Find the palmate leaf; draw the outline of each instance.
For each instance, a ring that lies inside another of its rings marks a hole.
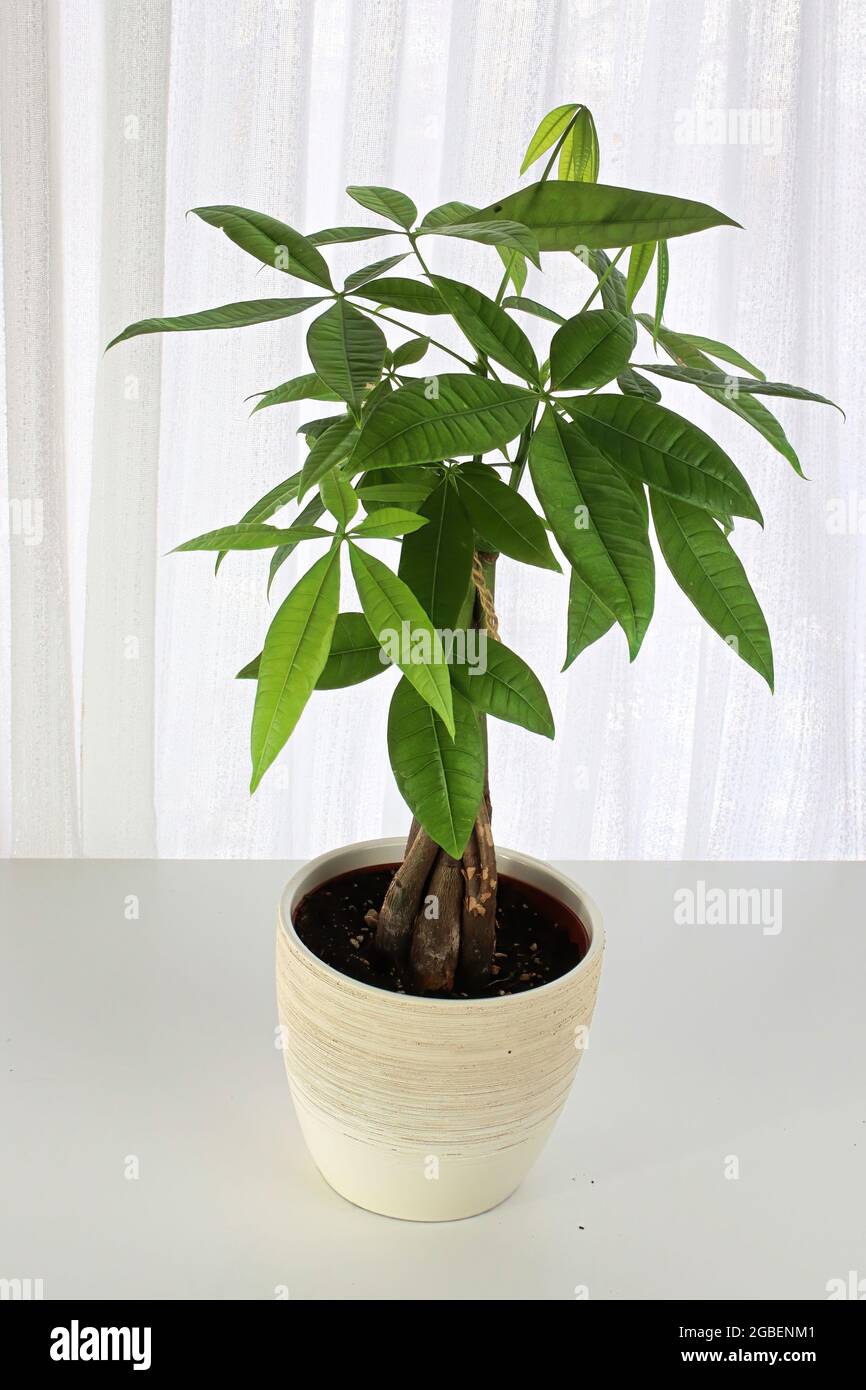
[[[454,687],[479,711],[552,739],[555,735],[553,716],[542,685],[525,661],[501,642],[490,637],[485,632],[479,635],[484,644],[481,653],[482,659],[476,664],[457,661],[452,655],[451,676]]]
[[[533,437],[529,458],[533,486],[557,540],[570,563],[602,607],[620,623],[627,639],[632,660],[637,654],[652,615],[654,598],[654,564],[644,516],[630,485],[596,449],[579,428],[569,424],[548,407]]]
[[[307,336],[307,348],[317,376],[357,411],[364,395],[380,378],[387,343],[378,325],[345,300],[341,299],[311,323]]]
[[[302,500],[311,487],[318,483],[328,473],[349,457],[359,436],[356,426],[350,417],[335,417],[334,421],[315,439],[302,469],[298,490],[298,501]]]
[[[335,545],[297,583],[276,613],[268,630],[260,660],[251,736],[252,768],[251,791],[255,791],[266,771],[288,740],[327,661],[339,607],[340,577],[339,547]]]
[[[777,382],[731,375],[717,370],[696,369],[685,367],[668,367],[650,363],[637,364],[642,370],[685,383],[701,386],[722,392],[727,391],[735,396],[743,394],[775,396],[827,404],[844,414],[840,407],[827,398],[804,388]]]
[[[374,635],[420,696],[440,717],[449,734],[454,735],[454,717],[448,669],[440,638],[417,599],[407,585],[383,563],[352,544],[350,550],[352,572],[364,614]]]
[[[477,455],[503,446],[518,435],[530,420],[538,403],[538,397],[526,389],[466,374],[449,373],[401,387],[379,405],[365,422],[352,459],[358,468],[391,467],[436,461],[466,454]]]
[[[405,277],[392,277],[388,276],[371,281],[358,288],[355,292],[359,297],[370,300],[380,305],[411,313],[430,315],[442,315],[449,312],[438,292],[426,282]]]
[[[552,337],[550,350],[551,384],[553,390],[574,389],[591,390],[609,382],[627,366],[636,341],[636,332],[633,319],[609,308],[583,311],[567,321]]]
[[[421,826],[455,860],[461,857],[472,830],[484,790],[485,758],[484,745],[477,716],[471,705],[457,692],[453,692],[454,726],[451,736],[434,712],[405,678],[396,688],[390,706],[388,722],[388,746],[391,765],[399,791]]]
[[[766,622],[740,561],[720,527],[707,513],[677,500],[651,493],[651,504],[654,524],[663,556],[675,580],[710,626],[750,665],[765,679],[772,691],[774,682],[772,650]]]
[[[302,400],[314,400],[336,402],[341,398],[314,373],[308,373],[296,377],[261,394],[251,414],[276,405],[296,402]]]
[[[524,563],[559,572],[560,566],[550,547],[545,527],[528,502],[515,490],[503,483],[489,465],[467,464],[453,473],[461,501],[472,522],[477,535],[500,552]]]
[[[566,656],[562,671],[566,670],[581,652],[607,633],[614,624],[614,617],[599,601],[592,590],[575,571],[571,571],[568,606]]]
[[[354,201],[371,211],[397,224],[406,230],[410,229],[417,218],[417,209],[411,199],[399,191],[384,186],[350,186],[345,190]]]
[[[522,330],[497,303],[471,286],[440,276],[433,276],[433,282],[441,294],[450,312],[471,343],[481,352],[532,384],[538,385],[539,373],[538,363],[532,345]]]
[[[518,191],[485,208],[478,216],[479,221],[506,221],[521,223],[535,233],[541,251],[572,251],[579,245],[590,249],[626,246],[682,235],[721,225],[740,226],[733,219],[704,204],[691,200],[594,183],[547,180]]]
[[[352,531],[351,535],[356,538],[377,539],[391,539],[415,533],[427,525],[427,518],[409,510],[399,507],[382,507],[363,519]]]
[[[387,662],[383,661],[380,645],[375,639],[362,613],[347,612],[338,614],[332,637],[329,655],[315,686],[317,691],[343,688],[366,681],[386,669]],[[257,679],[261,657],[261,653],[237,673],[236,679]]]
[[[699,389],[751,425],[779,453],[790,463],[799,476],[804,476],[799,459],[777,417],[755,397],[747,395],[733,397],[713,388],[701,385]],[[695,345],[691,335],[680,334],[663,326],[658,331],[658,340],[667,354],[679,365],[699,370],[714,370],[715,364]],[[653,321],[644,315],[638,315],[637,320],[650,333],[653,329]]]
[[[191,209],[193,213],[209,224],[222,229],[228,238],[264,264],[330,290],[333,286],[327,262],[314,245],[298,231],[277,219],[250,209],[229,205],[216,205]]]
[[[165,332],[196,331],[237,328],[275,321],[298,314],[325,301],[322,296],[305,298],[275,298],[233,303],[203,311],[171,317],[155,317],[132,323],[107,344],[106,351],[120,342],[142,335]]]
[[[296,542],[308,539],[330,539],[330,532],[314,526],[295,526],[283,529],[259,522],[241,522],[205,533],[174,548],[174,553],[196,551],[214,551],[225,552],[237,550],[253,550],[275,548],[285,543],[289,538]]]
[[[423,529],[407,537],[402,546],[399,573],[438,629],[451,629],[458,623],[470,589],[473,558],[473,534],[472,527],[450,478],[446,476],[423,502],[419,510],[428,523]]]
[[[596,448],[625,473],[661,491],[718,515],[743,516],[762,523],[761,512],[744,477],[717,443],[689,421],[662,406],[641,398],[602,395],[567,398],[563,403]]]

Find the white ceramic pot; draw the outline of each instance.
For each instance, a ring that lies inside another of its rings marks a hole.
[[[302,896],[329,879],[354,869],[400,861],[404,841],[385,839],[358,843],[311,860],[287,885],[280,904],[277,940],[277,986],[288,1079],[301,1128],[314,1161],[329,1184],[352,1203],[378,1213],[410,1220],[451,1220],[478,1214],[500,1203],[515,1190],[542,1149],[567,1096],[583,1049],[597,994],[603,948],[603,931],[598,909],[582,890],[538,860],[497,848],[498,870],[559,898],[578,915],[590,938],[589,951],[576,967],[557,980],[521,994],[472,1001],[410,997],[352,981],[317,958],[298,938],[291,922]]]

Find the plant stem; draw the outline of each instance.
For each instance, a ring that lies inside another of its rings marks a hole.
[[[417,330],[375,309],[371,309],[364,305],[364,311],[407,332],[414,336],[418,336]],[[474,363],[428,334],[425,334],[431,344],[457,360],[470,369],[474,370]]]
[[[578,313],[582,313],[587,309],[608,279],[616,265],[623,255],[626,248],[624,247],[620,249],[603,274],[598,280],[595,287]]]

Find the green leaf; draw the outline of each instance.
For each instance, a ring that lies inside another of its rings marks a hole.
[[[344,688],[364,681],[382,672],[387,667],[381,658],[381,648],[374,638],[362,613],[346,612],[337,616],[327,661],[316,683],[315,690]],[[237,673],[236,679],[258,679],[261,656],[258,655]]]
[[[516,309],[559,325],[565,324],[566,320],[562,315],[532,299],[518,295],[504,298],[502,302],[502,307]]]
[[[275,298],[227,304],[213,309],[172,317],[149,318],[129,325],[107,344],[106,351],[120,342],[142,335],[163,332],[192,331],[236,328],[274,321],[293,316],[324,301],[322,297],[292,299]]]
[[[438,292],[431,286],[425,282],[402,277],[385,277],[368,283],[355,292],[362,298],[371,300],[378,304],[412,313],[435,315],[447,314],[447,309]]]
[[[345,279],[344,289],[347,293],[357,290],[360,286],[385,273],[405,259],[409,253],[402,253],[378,261],[354,272]]]
[[[520,251],[510,250],[502,246],[497,246],[498,253],[510,280],[518,295],[522,293],[527,277],[527,271],[526,258]]]
[[[727,392],[734,397],[741,394],[776,396],[827,404],[844,414],[840,407],[827,398],[803,388],[782,383],[730,375],[717,370],[695,369],[677,366],[667,367],[649,363],[641,363],[640,369],[671,379],[712,389],[722,393]]]
[[[591,390],[607,383],[626,367],[635,344],[636,334],[633,320],[610,309],[583,311],[567,321],[552,337],[550,351],[551,385],[553,390],[572,389]]]
[[[404,342],[394,349],[392,356],[392,362],[395,370],[418,362],[425,356],[430,346],[430,339],[425,336],[417,336]]]
[[[461,201],[453,200],[436,207],[427,213],[419,226],[418,231],[424,231],[452,224],[465,223],[472,220],[478,212],[477,208]]]
[[[363,519],[351,532],[352,537],[371,539],[391,539],[416,532],[427,525],[426,518],[408,510],[398,507],[383,507]]]
[[[374,322],[342,298],[310,324],[307,336],[307,348],[314,367],[320,379],[357,410],[366,391],[380,379],[386,347],[384,335]]]
[[[570,581],[568,608],[566,657],[562,670],[566,670],[581,652],[607,633],[614,623],[614,617],[599,601],[590,587],[572,569]]]
[[[653,342],[657,340],[662,323],[669,278],[669,259],[666,241],[659,241],[657,251],[657,285],[656,302],[653,326]]]
[[[780,422],[764,405],[753,396],[729,397],[715,389],[700,386],[705,394],[746,421],[764,437],[791,465],[800,477],[804,476],[799,459]],[[659,331],[658,340],[669,356],[680,365],[699,369],[712,370],[715,364],[693,344],[691,336],[673,332],[663,326]],[[637,320],[651,333],[653,328],[653,322],[647,315],[638,315]]]
[[[540,268],[538,239],[532,231],[518,221],[500,220],[493,222],[480,221],[468,223],[448,224],[436,227],[419,228],[419,235],[435,235],[453,237],[518,252]]]
[[[739,559],[717,523],[705,512],[674,499],[651,493],[651,504],[655,529],[664,558],[675,580],[710,626],[750,665],[765,679],[772,691],[774,677],[771,644],[766,622]]]
[[[424,701],[437,713],[452,736],[455,730],[451,691],[447,665],[439,636],[417,599],[407,585],[383,563],[352,544],[350,548],[352,571],[363,610],[371,629],[393,664],[397,665]]]
[[[318,483],[335,467],[349,457],[359,436],[357,429],[350,417],[337,417],[334,422],[314,441],[303,467],[298,490],[298,500],[302,500],[311,487]]]
[[[758,368],[736,350],[719,341],[693,334],[681,333],[676,336],[700,351],[712,357],[739,367],[751,376],[763,380],[766,374]]]
[[[467,374],[451,373],[403,386],[380,404],[364,424],[353,458],[359,469],[439,461],[456,455],[479,454],[504,446],[530,422],[539,398],[525,389]],[[429,396],[435,389],[439,395]]]
[[[245,208],[228,205],[193,208],[195,214],[210,225],[221,228],[232,241],[264,264],[328,289],[333,287],[328,265],[316,247],[304,236],[288,225],[267,215]]]
[[[636,296],[647,277],[655,256],[657,243],[652,242],[634,244],[630,254],[628,266],[626,294],[628,308],[631,307]]]
[[[360,683],[384,671],[388,664],[383,660],[380,646],[373,635],[363,614],[356,612],[345,612],[337,617],[327,661],[316,683],[316,690],[324,690],[342,688]]]
[[[420,512],[429,524],[404,540],[398,572],[438,629],[450,629],[457,624],[470,588],[473,557],[473,534],[471,525],[450,479],[446,475],[420,506]]]
[[[350,186],[345,190],[353,200],[369,210],[409,230],[417,218],[417,210],[413,202],[404,194],[396,190],[381,186]]]
[[[364,475],[364,480],[356,491],[366,510],[371,511],[371,504],[406,507],[411,510],[417,510],[439,481],[438,476],[432,473],[428,476],[417,478],[413,469],[412,474],[404,474],[403,481],[366,482],[367,479],[377,478],[380,473],[387,473],[387,470],[372,470]]]
[[[486,632],[481,635],[484,642],[482,650],[483,660],[475,664],[452,660],[451,667],[452,684],[479,711],[552,739],[555,734],[553,717],[543,686],[524,660],[498,640],[489,638]]]
[[[251,791],[255,791],[266,771],[288,740],[327,661],[339,606],[340,576],[339,548],[335,546],[300,579],[278,610],[268,630],[260,660],[251,736],[252,768]]]
[[[527,148],[520,170],[521,175],[561,138],[568,127],[574,115],[580,109],[576,103],[569,103],[555,107],[542,118]]]
[[[485,752],[477,716],[471,705],[458,693],[453,694],[454,722],[453,736],[449,737],[442,722],[407,681],[403,679],[397,687],[391,702],[388,721],[388,746],[391,763],[398,789],[418,822],[445,851],[457,860],[461,857],[472,830],[484,790]]]
[[[341,398],[314,373],[310,373],[298,376],[262,394],[251,414],[276,405],[305,400],[336,401]]]
[[[347,415],[333,414],[306,422],[297,427],[296,433],[304,436],[308,444],[316,439],[340,419],[347,420],[351,418]]]
[[[570,425],[548,407],[534,435],[530,450],[530,468],[534,488],[563,553],[604,609],[618,621],[625,632],[632,660],[636,656],[652,615],[654,599],[654,567],[644,516],[630,485],[593,446],[580,429]]]
[[[654,402],[637,398],[612,395],[569,397],[566,408],[598,450],[622,470],[655,488],[718,515],[743,516],[763,524],[761,512],[744,477],[719,445],[690,421]]]
[[[192,551],[213,551],[252,550],[274,548],[286,542],[289,537],[296,542],[305,539],[331,539],[331,533],[314,526],[287,528],[283,529],[256,522],[242,522],[214,530],[194,538],[174,548],[173,553]]]
[[[278,484],[254,504],[240,519],[241,523],[264,522],[281,507],[287,504],[296,497],[301,475],[300,471]],[[217,556],[214,573],[218,573],[226,552],[222,552]],[[303,539],[299,535],[298,540]]]
[[[627,298],[625,278],[604,251],[597,249],[589,253],[588,262],[599,280],[602,303],[605,308],[614,309],[625,316],[630,313]]]
[[[533,384],[537,384],[539,373],[538,364],[532,345],[522,330],[497,303],[471,286],[440,276],[432,276],[433,282],[442,295],[450,312],[471,343],[480,351],[512,372]]]
[[[292,538],[296,530],[304,530],[307,526],[314,525],[324,514],[325,508],[318,493],[316,493],[298,515],[287,533]],[[267,588],[268,598],[274,580],[278,571],[294,550],[302,537],[299,536],[288,540],[275,551],[271,558]]]
[[[351,226],[324,229],[308,236],[307,240],[316,246],[336,244],[353,243],[379,237],[399,234],[388,228]]]
[[[654,383],[641,376],[630,367],[628,367],[616,377],[617,384],[624,395],[636,396],[652,401],[657,402],[661,400],[661,393]]]
[[[560,180],[591,183],[597,182],[600,160],[598,139],[594,120],[588,108],[580,107],[571,129],[564,140],[559,156],[558,175]]]
[[[572,251],[577,247],[596,248],[619,247],[686,234],[721,225],[740,225],[711,207],[692,200],[599,184],[548,180],[520,190],[489,206],[478,215],[478,220],[518,222],[535,231],[541,251]]]
[[[560,567],[551,549],[543,523],[526,500],[499,479],[491,466],[469,464],[460,468],[454,475],[460,498],[473,524],[476,533],[497,550],[517,560],[543,568],[559,571]]]
[[[322,476],[319,486],[320,495],[326,508],[335,519],[340,527],[344,529],[348,526],[357,512],[359,500],[350,482],[335,469]]]

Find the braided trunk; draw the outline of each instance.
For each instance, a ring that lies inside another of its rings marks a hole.
[[[409,986],[417,993],[450,992],[455,988],[475,991],[487,984],[494,973],[497,871],[491,824],[491,807],[488,779],[469,840],[459,861],[446,853],[413,819],[402,864],[395,874],[379,912],[368,914],[368,921],[376,926],[376,947],[397,964]],[[485,554],[474,557],[473,576],[475,587],[473,625],[497,640],[498,630],[491,589],[496,556]]]

